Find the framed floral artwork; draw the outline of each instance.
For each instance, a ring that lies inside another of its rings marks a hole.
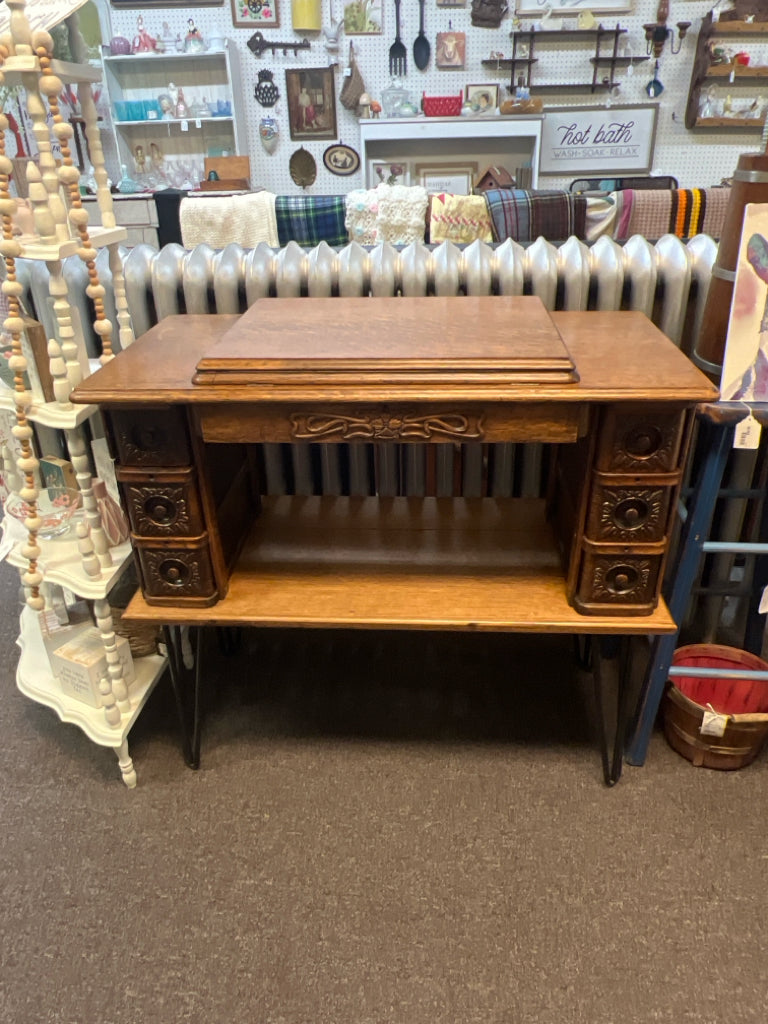
[[[383,35],[383,13],[382,0],[353,0],[343,6],[343,15],[344,31],[346,35]]]
[[[252,27],[259,28],[276,28],[280,26],[278,0],[230,0],[231,5],[233,26],[248,28]]]

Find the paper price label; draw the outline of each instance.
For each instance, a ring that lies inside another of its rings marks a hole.
[[[200,119],[196,119],[195,123],[195,127],[199,129],[200,128],[202,127],[202,123]]]
[[[186,132],[189,130],[189,126],[188,121],[184,120],[183,119],[180,123],[180,129],[182,132]]]
[[[700,734],[721,737],[724,735],[728,722],[728,716],[720,714],[711,709],[711,705],[704,711],[702,723],[700,727]]]
[[[761,433],[761,425],[750,412],[746,418],[738,423],[735,429],[733,447],[739,449],[757,449],[759,445]]]

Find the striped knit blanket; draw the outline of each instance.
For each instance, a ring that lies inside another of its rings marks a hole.
[[[637,235],[653,241],[666,234],[673,234],[680,238],[688,238],[703,232],[718,240],[721,236],[730,193],[729,188],[697,188],[692,189],[658,190],[624,190],[616,195],[622,197],[622,214],[614,237],[621,240]]]
[[[521,242],[530,242],[541,236],[550,241],[563,241],[572,236],[585,239],[587,197],[557,190],[532,192],[518,189],[488,190],[485,195],[493,226],[494,239],[501,242],[509,238]]]

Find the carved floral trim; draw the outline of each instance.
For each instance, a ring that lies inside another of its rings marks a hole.
[[[292,436],[298,440],[320,440],[335,436],[345,440],[361,439],[394,440],[408,439],[429,440],[436,436],[449,437],[455,440],[477,440],[483,437],[481,416],[476,417],[455,413],[438,413],[419,416],[378,413],[367,416],[351,416],[338,414],[309,413],[291,415]]]

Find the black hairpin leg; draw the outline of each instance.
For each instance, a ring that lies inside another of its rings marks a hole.
[[[629,642],[623,637],[594,637],[593,641],[592,662],[595,698],[603,772],[605,784],[610,787],[614,786],[621,776],[623,764],[625,738],[627,726]],[[607,662],[613,664],[617,692],[616,697],[615,730],[613,736],[613,750],[609,752],[609,741],[606,720],[604,674]]]
[[[174,694],[181,734],[181,744],[185,762],[192,770],[200,767],[200,743],[201,727],[200,698],[202,663],[202,643],[203,629],[199,627],[191,629],[194,639],[193,665],[189,666],[184,664],[183,636],[181,626],[163,626],[164,641],[167,649],[169,673]],[[192,700],[192,722],[189,726],[184,691],[189,689],[184,680],[193,673]]]

